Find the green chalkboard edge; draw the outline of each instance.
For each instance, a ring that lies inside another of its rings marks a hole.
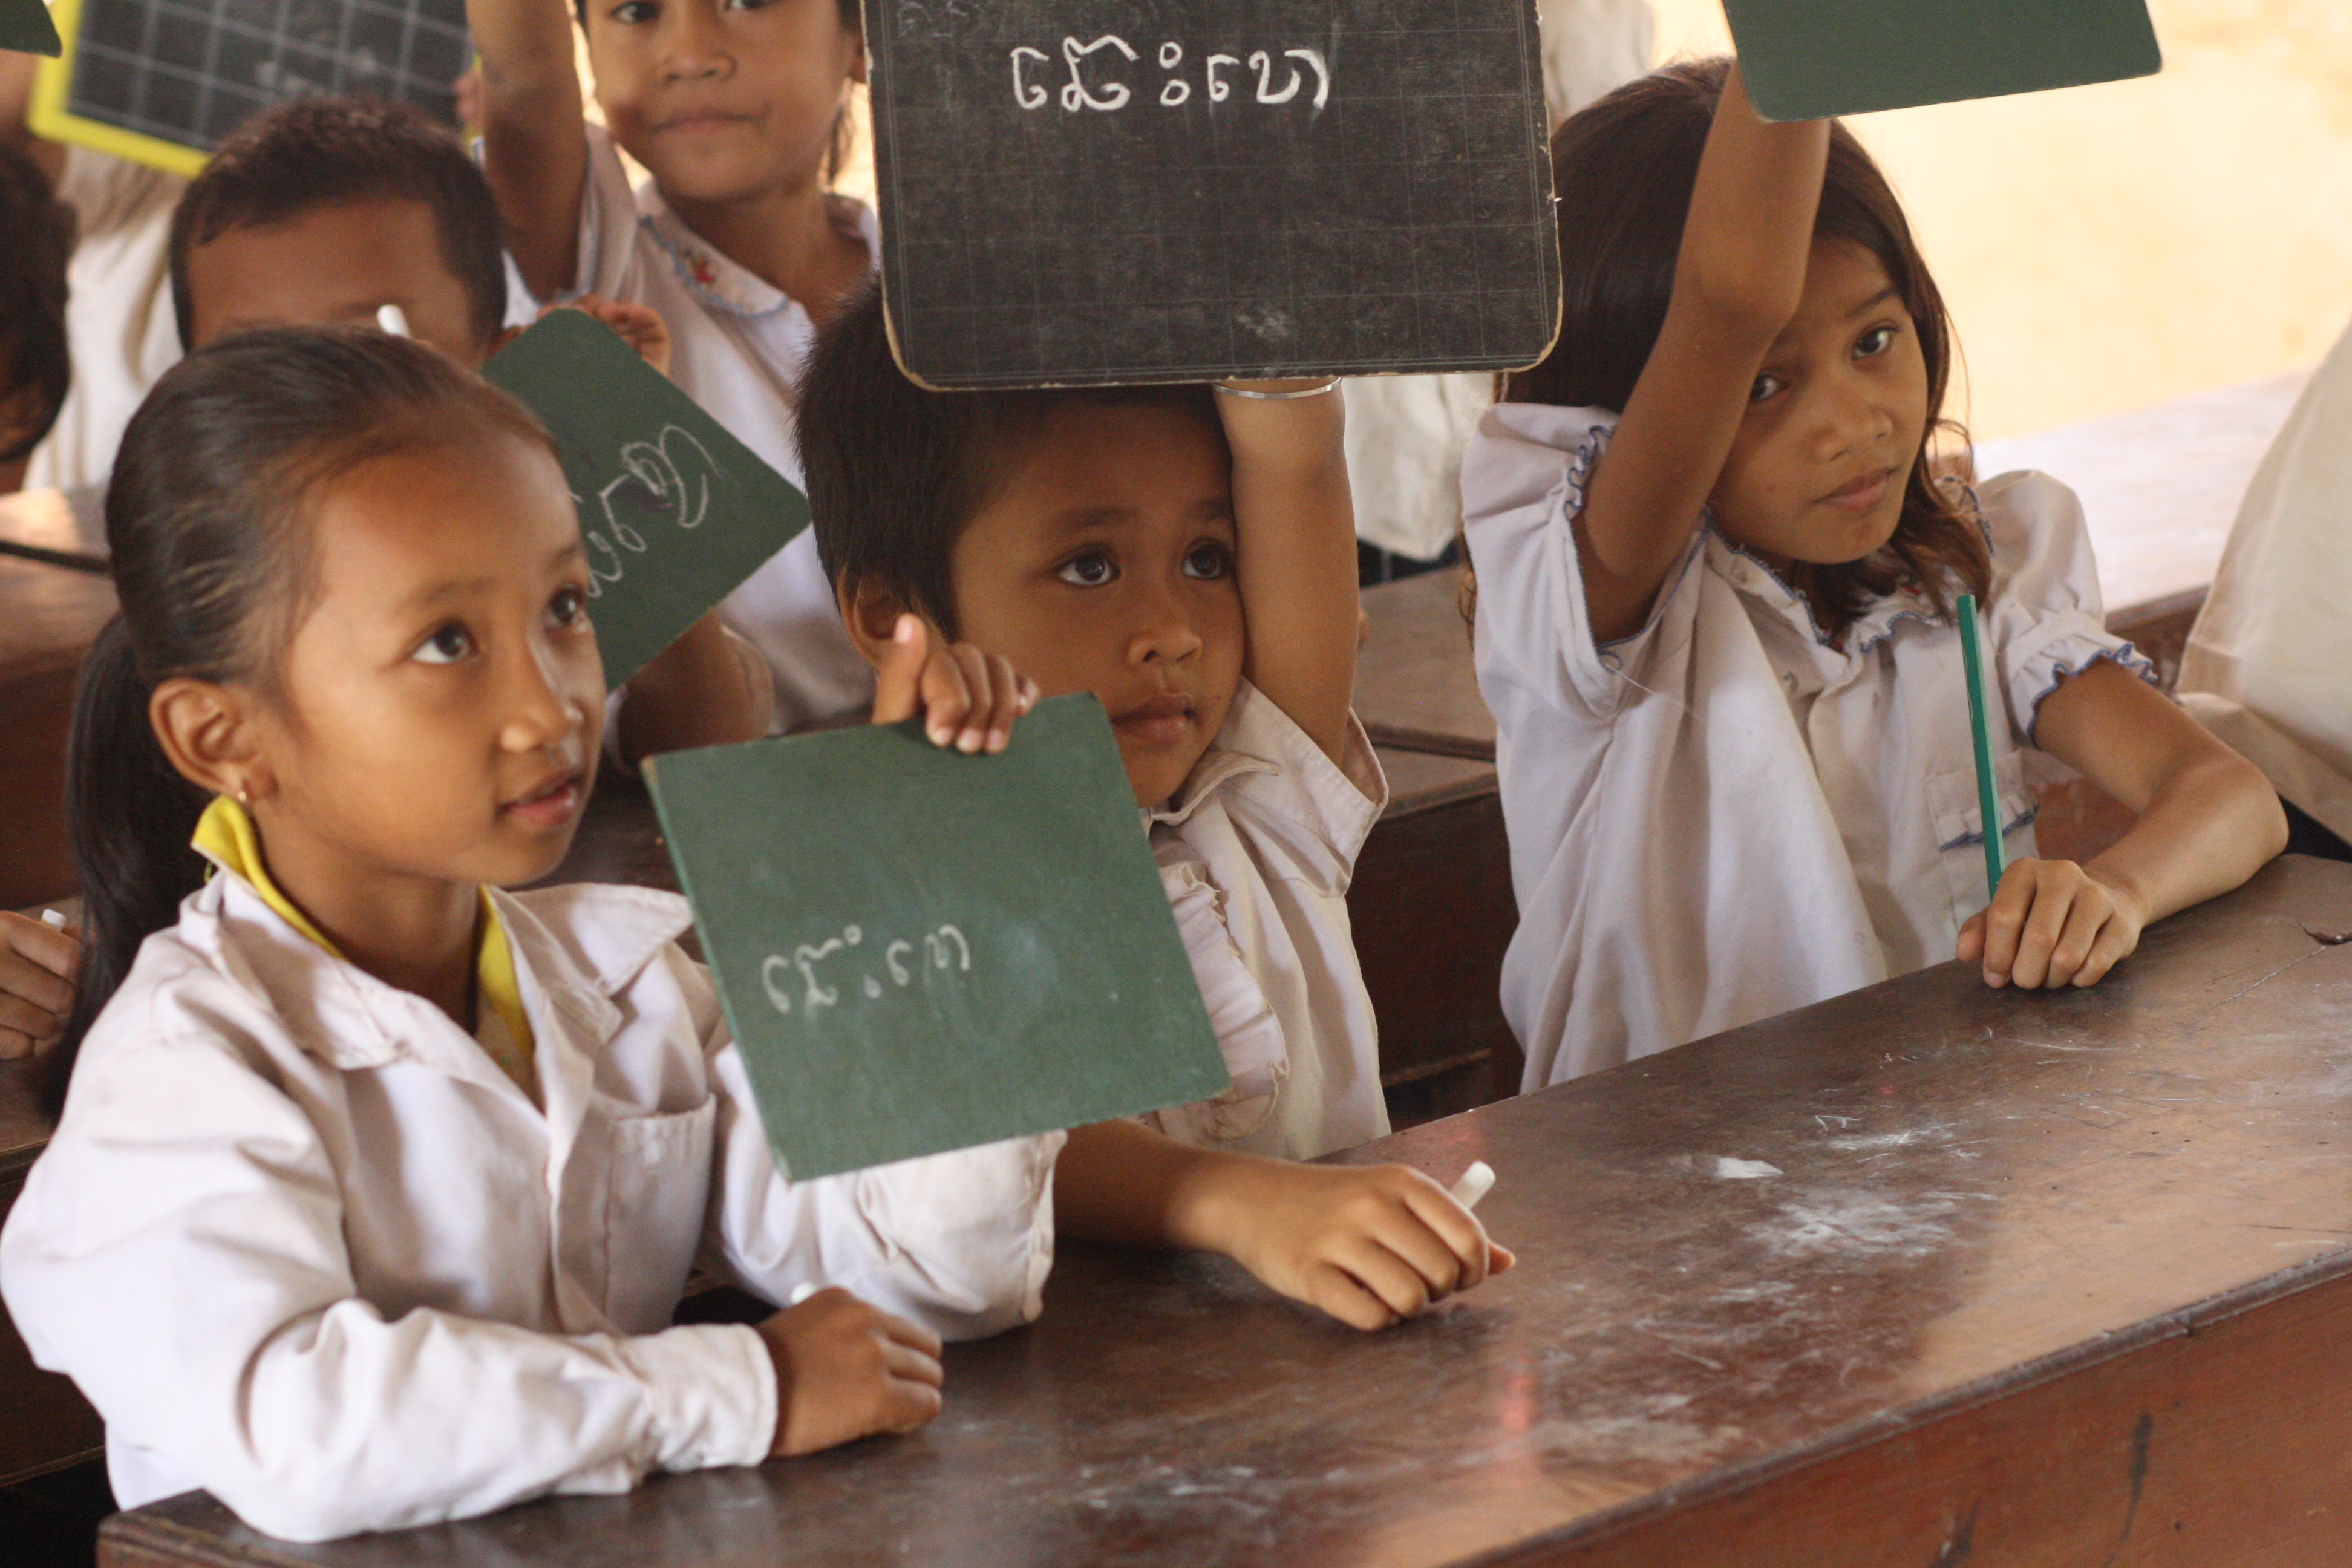
[[[1523,95],[1530,95],[1534,156],[1529,159],[1530,178],[1539,188],[1531,194],[1545,216],[1543,239],[1539,242],[1552,321],[1543,348],[1527,359],[1512,354],[1462,358],[1307,360],[1248,368],[1250,377],[1268,379],[1316,376],[1372,377],[1447,374],[1515,374],[1531,369],[1551,356],[1565,323],[1557,223],[1552,218],[1556,199],[1539,55],[1539,16],[1537,0],[1525,0],[1519,49]],[[1147,372],[1121,371],[1042,380],[1017,374],[975,375],[934,381],[911,368],[899,341],[889,237],[886,230],[879,274],[887,338],[898,369],[917,385],[929,392],[1078,389],[1118,385],[1184,384],[1235,377],[1234,368],[1223,363],[1158,367]],[[887,142],[877,122],[877,201],[881,185],[896,178],[895,138]],[[863,37],[877,38],[877,0],[862,0]],[[871,93],[872,113],[887,119],[893,110],[895,97],[886,90]],[[887,169],[882,167],[884,146],[890,148]]]
[[[61,55],[63,48],[62,37],[47,5],[41,0],[4,0],[17,12],[11,21],[22,19],[26,36],[22,43],[0,45],[9,50],[55,58]]]
[[[210,155],[205,150],[77,115],[68,108],[78,50],[81,0],[57,0],[49,14],[62,42],[58,57],[45,61],[37,68],[26,125],[36,135],[73,143],[190,178],[201,171]]]

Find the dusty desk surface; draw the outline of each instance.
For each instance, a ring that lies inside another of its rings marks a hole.
[[[1451,1176],[1475,1156],[1502,1173],[1481,1215],[1523,1254],[1520,1269],[1419,1322],[1364,1338],[1270,1298],[1230,1266],[1066,1247],[1035,1326],[950,1352],[948,1411],[926,1432],[781,1465],[659,1479],[630,1497],[541,1502],[464,1524],[299,1549],[257,1537],[197,1493],[110,1522],[104,1560],[137,1563],[763,1568],[772,1563],[2336,1563],[2352,1553],[2352,866],[2281,860],[2240,892],[2161,925],[2101,989],[2050,995],[1994,991],[1948,965],[1595,1077],[1423,1127],[1360,1152]]]

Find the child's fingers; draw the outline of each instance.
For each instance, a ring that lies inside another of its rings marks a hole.
[[[2010,972],[2011,983],[2025,988],[2039,988],[2049,979],[2052,956],[2058,945],[2077,899],[2079,888],[2063,875],[2044,874],[2037,879],[2035,900],[2018,938],[2017,952]]]
[[[0,949],[0,999],[21,1002],[44,1014],[62,1016],[72,1008],[75,988],[71,983],[34,955]]]
[[[1471,1289],[1482,1282],[1488,1270],[1488,1238],[1477,1219],[1439,1185],[1416,1173],[1417,1179],[1405,1188],[1403,1198],[1413,1229],[1436,1245],[1443,1273],[1423,1270],[1439,1295]]]
[[[1372,1236],[1359,1235],[1348,1237],[1333,1249],[1332,1260],[1359,1281],[1398,1317],[1413,1317],[1426,1309],[1433,1296],[1430,1285],[1419,1268]]]
[[[1490,1277],[1507,1272],[1516,1266],[1517,1258],[1513,1250],[1490,1239],[1488,1243],[1489,1263],[1488,1273]]]
[[[1981,910],[1965,922],[1958,936],[1955,956],[1960,962],[1978,962],[1982,959],[1985,947],[1986,911]]]
[[[2009,867],[1989,907],[1982,912],[1984,942],[1981,958],[1984,979],[1997,987],[2009,983],[2018,953],[2021,935],[2034,902],[2039,861],[2021,860]]]
[[[992,700],[986,728],[986,749],[991,752],[1001,752],[1008,742],[1014,721],[1034,704],[1034,685],[1020,675],[1007,659],[993,655],[987,657]]]
[[[972,688],[970,663],[955,645],[940,647],[926,664],[921,679],[921,702],[927,737],[938,746],[960,745],[980,696]]]
[[[2042,984],[2053,989],[2072,984],[2088,959],[2102,931],[2114,915],[2111,904],[2086,889],[2074,897],[2064,924],[2052,948]]]
[[[916,1352],[935,1363],[942,1352],[942,1343],[939,1336],[921,1325],[898,1315],[883,1312],[877,1314],[881,1326],[892,1342]]]
[[[890,1378],[927,1385],[935,1389],[943,1386],[943,1367],[935,1355],[893,1338],[884,1346],[884,1364],[886,1373]]]
[[[2113,967],[2136,948],[2137,932],[2124,918],[2113,917],[2103,926],[2088,957],[2075,974],[2072,984],[2078,987],[2095,985],[2104,979]]]
[[[79,927],[53,928],[40,921],[9,911],[0,913],[0,960],[13,952],[69,985],[78,970],[82,950]],[[0,984],[8,984],[6,975],[0,973]],[[67,1005],[70,1005],[70,992],[67,994]]]
[[[1313,1264],[1305,1279],[1307,1299],[1311,1304],[1350,1327],[1368,1332],[1383,1329],[1397,1321],[1397,1316],[1385,1303],[1344,1269],[1330,1262]]]
[[[21,996],[0,994],[0,1058],[16,1058],[35,1053],[55,1040],[63,1030],[65,1009],[45,1009]]]
[[[1002,689],[1012,679],[1010,666],[992,658],[970,644],[955,644],[947,651],[961,671],[968,696],[968,706],[956,732],[955,746],[967,754],[980,752],[988,746],[995,723],[994,713],[1001,695],[1010,695]]]
[[[916,615],[901,614],[894,626],[892,642],[877,667],[877,689],[871,721],[878,725],[900,722],[915,715],[920,704],[920,685],[929,658],[929,636],[925,625]]]
[[[938,1416],[944,1404],[939,1384],[894,1377],[886,1382],[874,1431],[903,1435],[919,1429]]]

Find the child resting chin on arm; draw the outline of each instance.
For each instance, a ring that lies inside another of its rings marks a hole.
[[[1317,384],[935,394],[907,380],[890,356],[878,293],[867,290],[822,333],[803,384],[800,430],[814,525],[851,637],[879,663],[905,618],[1008,659],[1049,694],[1091,691],[1106,708],[1234,1082],[1213,1101],[1075,1131],[1057,1181],[1057,1212],[1069,1235],[1206,1247],[1234,1255],[1274,1287],[1367,1329],[1410,1315],[1510,1260],[1441,1188],[1408,1168],[1336,1169],[1293,1164],[1386,1133],[1373,1019],[1352,946],[1344,898],[1356,855],[1386,795],[1377,763],[1349,707],[1359,619],[1339,395]]]

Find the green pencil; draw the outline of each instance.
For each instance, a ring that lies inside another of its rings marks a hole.
[[[1989,899],[1996,894],[2004,870],[2000,810],[1993,767],[1991,742],[1979,645],[1977,600],[1972,594],[1962,594],[1958,600],[1958,618],[1963,647],[1988,880]]]

